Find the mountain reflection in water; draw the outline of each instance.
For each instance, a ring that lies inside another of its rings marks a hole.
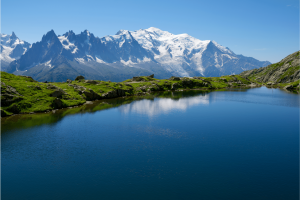
[[[185,199],[199,199],[212,200],[219,199],[242,200],[286,200],[299,199],[299,106],[299,95],[290,94],[278,89],[256,88],[227,91],[202,91],[162,92],[140,97],[131,97],[97,101],[74,108],[63,109],[48,113],[12,116],[1,120],[1,165],[2,199],[58,200],[63,199],[81,200],[86,199],[141,199],[145,200],[160,199],[180,200]]]
[[[145,99],[145,100],[138,101],[119,107],[119,110],[124,113],[134,112],[151,116],[158,114],[164,113],[168,113],[174,110],[180,110],[184,111],[188,108],[199,104],[209,104],[209,98],[208,94],[207,94],[203,96],[201,95],[194,97],[185,98],[177,99],[163,98],[159,98],[152,100]]]
[[[264,104],[284,106],[295,107],[299,107],[299,99],[300,95],[294,94],[278,89],[270,89],[263,87],[259,88],[247,89],[238,89],[215,91],[206,91],[192,90],[188,91],[164,92],[153,93],[147,96],[110,99],[95,101],[91,104],[87,104],[73,108],[67,108],[54,111],[56,112],[17,115],[6,117],[1,119],[1,131],[3,135],[8,131],[16,129],[20,129],[49,124],[54,124],[66,117],[70,115],[89,113],[93,113],[99,111],[117,107],[120,112],[125,113],[133,112],[145,115],[152,116],[160,114],[166,114],[175,110],[186,111],[187,109],[197,105],[203,105],[205,106],[217,101],[230,101],[247,103]]]

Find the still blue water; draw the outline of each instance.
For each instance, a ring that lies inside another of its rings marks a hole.
[[[256,88],[247,90],[235,91],[192,92],[171,93],[151,99],[138,100],[105,110],[66,115],[53,122],[18,128],[18,120],[12,125],[2,124],[1,147],[2,200],[19,199],[37,200],[70,199],[74,200],[91,199],[168,199],[175,200],[192,199],[215,200],[299,200],[299,95],[288,93],[278,89]]]

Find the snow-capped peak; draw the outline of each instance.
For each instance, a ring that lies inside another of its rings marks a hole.
[[[232,54],[233,52],[226,47],[223,46],[214,41],[211,42],[219,49],[223,52],[226,53]]]

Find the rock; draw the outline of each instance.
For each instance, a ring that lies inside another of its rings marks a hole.
[[[38,90],[42,90],[40,86],[35,86],[35,89]]]
[[[85,80],[85,83],[93,84],[97,84],[98,82],[94,80]]]
[[[6,112],[5,111],[1,109],[1,117],[3,117],[7,116]]]
[[[63,108],[63,104],[61,100],[57,98],[52,102],[52,107],[56,109],[58,109]]]
[[[3,82],[1,82],[1,86],[5,86],[7,85]]]
[[[75,81],[78,81],[86,79],[84,77],[80,75],[81,76],[77,76],[75,79]]]
[[[86,96],[86,100],[91,101],[100,99],[101,97],[100,95],[96,93],[91,89],[87,89],[87,90],[81,92]]]
[[[51,97],[62,98],[62,95],[66,93],[62,90],[57,90],[50,94]]]
[[[131,84],[125,83],[126,86],[133,87]]]
[[[293,90],[294,86],[293,88],[293,85],[288,85],[286,86],[282,89],[289,90]]]
[[[1,96],[1,106],[9,106],[14,103],[19,101],[23,100],[23,98],[16,95],[6,93],[2,93]]]
[[[43,83],[48,83],[48,81],[44,81]]]
[[[146,92],[148,88],[148,86],[146,85],[144,86],[143,86],[136,88],[137,91],[140,90],[143,92]]]
[[[219,79],[225,81],[223,82],[228,82],[226,78],[221,78]]]
[[[20,111],[19,107],[15,104],[12,105],[12,106],[7,109],[7,111],[11,112],[15,114],[18,114]]]
[[[117,90],[110,91],[102,95],[103,98],[112,98],[121,97],[126,95],[125,92],[130,92],[127,90],[119,89],[115,89]]]
[[[147,77],[151,78],[154,78],[154,74],[150,75]]]
[[[68,79],[67,78],[66,83],[72,83],[72,80]]]
[[[112,90],[114,91],[110,91],[102,95],[103,98],[113,98],[118,97],[118,94],[116,90]]]
[[[172,90],[176,90],[181,86],[177,83],[173,83],[171,89]]]
[[[252,83],[247,86],[251,87],[257,87],[257,84],[253,83]]]
[[[194,86],[194,82],[192,80],[188,79],[183,79],[182,82],[183,87],[190,87],[190,88]]]
[[[140,77],[134,77],[130,80],[135,81],[141,81],[146,80],[144,78]]]
[[[59,89],[57,87],[51,84],[48,84],[47,89]]]
[[[21,77],[25,77],[29,79],[30,79],[31,82],[38,82],[36,81],[31,77],[29,76],[20,75]]]
[[[179,77],[175,77],[173,76],[169,78],[169,80],[178,81],[181,79]]]

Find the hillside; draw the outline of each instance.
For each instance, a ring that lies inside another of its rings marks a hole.
[[[94,100],[107,99],[119,97],[134,96],[143,96],[155,91],[159,91],[191,89],[201,89],[205,90],[240,87],[254,87],[256,85],[250,81],[238,75],[225,76],[221,77],[207,78],[202,77],[186,78],[172,77],[168,79],[157,79],[152,76],[135,77],[119,83],[107,81],[86,80],[81,76],[77,77],[75,81],[69,80],[63,83],[59,82],[47,83],[34,81],[31,77],[13,75],[5,72],[1,72],[1,116],[5,116],[15,114],[41,112],[47,112],[52,110],[80,105],[87,103]]]
[[[245,71],[240,74],[242,76],[251,80],[252,81],[266,85],[269,87],[285,87],[285,89],[292,90],[299,90],[300,69],[300,65],[299,61],[300,57],[300,51],[298,51],[294,53],[289,55],[277,63],[269,65],[266,67],[262,67],[262,68]]]

